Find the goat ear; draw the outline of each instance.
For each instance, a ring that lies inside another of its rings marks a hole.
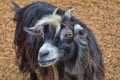
[[[12,11],[18,12],[21,8],[13,1],[10,2],[13,4],[12,10],[14,10]]]
[[[86,42],[87,38],[87,32],[81,25],[77,24],[74,26],[74,35],[75,35],[74,39],[76,43],[83,43],[81,44],[85,45],[88,43]]]
[[[78,50],[77,53],[78,54],[76,59],[76,63],[73,71],[74,72],[78,71],[78,67],[82,73],[83,72],[84,72],[85,69],[87,64],[88,64],[88,56],[87,58],[89,50],[88,48],[88,44],[86,32],[84,32],[84,29],[81,25],[77,24],[74,26],[74,41],[76,44],[78,49],[76,50]],[[78,79],[82,79],[83,80],[84,79],[82,76]]]
[[[74,31],[75,35],[79,35],[81,37],[86,37],[87,36],[87,32],[86,31],[81,25],[77,24],[74,26]]]
[[[79,69],[81,72],[85,72],[86,73],[85,71],[88,64],[88,62],[89,58],[88,60],[89,55],[88,57],[89,53],[88,54],[89,51],[86,40],[80,40],[82,39],[78,36],[77,35],[74,39],[75,42],[77,46],[77,51],[78,49],[77,53],[76,62],[74,67],[72,71],[74,73],[76,73]],[[84,80],[84,76],[79,76],[78,80],[79,79],[80,79]],[[80,72],[77,73],[82,74]],[[90,78],[85,78],[88,79]],[[91,80],[93,80],[92,78]],[[89,75],[89,72],[88,73]],[[85,73],[85,75],[86,75],[86,74]]]
[[[41,35],[41,31],[38,29],[35,28],[37,27],[27,28],[29,27],[24,27],[24,31],[32,35]]]
[[[13,19],[15,22],[19,21],[20,16],[19,18],[20,13],[19,13],[21,9],[14,1],[11,1],[12,5],[12,6],[11,10],[15,12],[15,15]]]

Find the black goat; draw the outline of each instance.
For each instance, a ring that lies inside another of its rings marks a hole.
[[[81,22],[72,16],[71,17],[71,13],[75,10],[72,8],[65,12],[65,11],[45,2],[36,2],[29,5],[23,8],[21,8],[16,4],[13,1],[14,7],[14,9],[16,12],[14,19],[16,23],[16,30],[14,39],[14,43],[17,47],[17,51],[16,53],[20,69],[23,73],[27,71],[30,72],[30,80],[37,80],[38,78],[37,79],[36,69],[39,69],[40,72],[44,72],[44,74],[40,76],[45,77],[47,76],[45,75],[51,75],[53,72],[54,80],[104,80],[104,71],[102,57],[101,53],[96,43],[94,36],[90,30]],[[47,73],[51,72],[48,74]]]

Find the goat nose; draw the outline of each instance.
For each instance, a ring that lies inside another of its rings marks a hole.
[[[48,56],[49,52],[50,51],[43,51],[41,52],[40,53],[40,58],[42,58]]]

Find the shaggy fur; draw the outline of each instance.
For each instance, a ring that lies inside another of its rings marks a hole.
[[[52,14],[56,7],[49,4],[45,2],[36,2],[29,5],[23,8],[21,8],[16,4],[13,1],[13,3],[15,7],[14,9],[16,12],[14,19],[14,20],[16,23],[16,28],[14,40],[14,44],[17,46],[17,50],[16,54],[19,66],[20,71],[21,71],[24,73],[28,71],[29,73],[30,71],[30,80],[38,80],[37,75],[35,71],[36,69],[40,69],[38,70],[44,74],[40,75],[43,77],[46,77],[46,74],[50,76],[53,72],[54,80],[100,80],[104,80],[104,71],[102,57],[101,52],[98,47],[96,43],[95,38],[91,31],[85,25],[75,18],[73,17],[71,17],[70,21],[67,21],[64,17],[64,13],[66,12],[58,8],[57,14],[61,16],[63,19],[61,23],[61,28],[59,34],[54,39],[55,31],[55,27],[48,25],[44,25],[44,29],[43,34],[44,32],[44,38],[40,36],[36,35],[32,35],[26,32],[25,32],[24,28],[27,27],[29,28],[32,27],[44,16]],[[50,40],[51,44],[53,43],[58,49],[59,50],[61,50],[61,53],[59,53],[60,57],[59,55],[57,62],[49,66],[44,68],[39,65],[38,56],[40,47],[41,48],[42,47],[46,40]],[[67,35],[65,35],[67,31],[71,33],[66,36],[71,38],[67,39],[69,38],[66,39],[65,36]],[[46,73],[50,72],[52,73],[48,74]]]

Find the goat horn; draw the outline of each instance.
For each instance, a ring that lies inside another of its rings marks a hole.
[[[52,14],[56,14],[59,8],[56,8],[53,12]]]
[[[67,18],[67,20],[70,20],[71,19],[71,15],[75,9],[73,8],[71,8],[67,10],[64,14],[65,18]]]

